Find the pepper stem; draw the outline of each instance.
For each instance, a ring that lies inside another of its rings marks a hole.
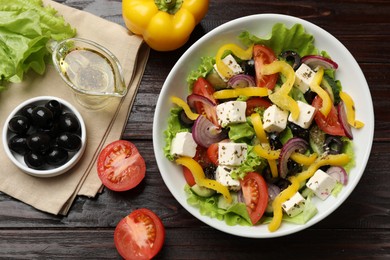
[[[175,14],[181,7],[183,3],[183,0],[154,0],[155,4],[160,11],[162,11],[166,12],[170,14]]]

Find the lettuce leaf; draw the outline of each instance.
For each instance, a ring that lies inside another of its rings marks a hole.
[[[201,57],[201,62],[200,64],[196,70],[192,70],[187,77],[187,82],[191,87],[195,81],[200,77],[206,77],[206,76],[209,72],[213,70],[213,66],[215,63],[215,59],[214,57],[204,56],[206,57]]]
[[[306,33],[304,27],[300,24],[295,24],[289,29],[283,23],[278,23],[273,26],[271,35],[266,38],[260,38],[252,34],[247,31],[242,32],[239,36],[239,38],[244,44],[248,46],[252,44],[262,44],[267,46],[274,50],[275,55],[278,56],[282,52],[287,50],[291,50],[297,52],[301,57],[307,55],[316,54],[320,53],[314,45],[314,39],[313,35]]]
[[[4,89],[4,84],[8,82],[13,82],[17,83],[23,81],[23,76],[27,71],[32,70],[41,75],[45,72],[46,67],[45,63],[50,55],[47,46],[50,40],[58,41],[75,36],[77,31],[65,22],[63,17],[57,15],[57,11],[53,8],[49,6],[43,6],[42,0],[0,0],[0,90]]]

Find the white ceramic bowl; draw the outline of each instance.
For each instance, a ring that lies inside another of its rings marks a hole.
[[[371,95],[365,78],[358,64],[346,47],[330,34],[317,26],[304,20],[290,16],[274,14],[260,14],[241,18],[226,23],[208,33],[189,48],[177,62],[168,76],[162,88],[157,104],[154,118],[153,129],[154,152],[161,175],[168,188],[177,201],[196,218],[213,227],[224,232],[239,236],[254,238],[267,238],[283,236],[303,230],[327,217],[345,201],[358,183],[365,169],[370,153],[373,139],[374,127],[374,116]],[[312,198],[318,209],[318,213],[304,225],[296,225],[283,222],[280,228],[274,232],[269,231],[267,225],[260,225],[251,227],[245,226],[229,226],[222,221],[201,215],[198,209],[187,204],[184,189],[185,181],[183,177],[181,168],[165,158],[163,152],[165,144],[164,131],[167,127],[167,121],[172,104],[169,100],[170,96],[175,95],[184,99],[188,94],[186,79],[189,72],[197,67],[202,56],[214,56],[221,45],[228,43],[240,44],[237,37],[244,29],[259,37],[263,38],[270,34],[274,23],[283,23],[289,28],[298,23],[302,24],[308,33],[312,34],[315,38],[315,44],[318,49],[327,51],[332,58],[338,63],[337,79],[341,81],[344,90],[351,95],[355,102],[357,113],[357,118],[365,123],[364,128],[353,132],[354,137],[356,166],[350,172],[348,184],[342,190],[337,197],[330,196],[327,200],[323,201]]]
[[[12,162],[20,169],[24,172],[33,176],[40,177],[51,177],[56,176],[62,174],[66,172],[74,166],[79,160],[82,156],[85,150],[86,144],[86,129],[84,121],[81,115],[73,105],[62,99],[57,97],[51,96],[39,96],[27,100],[18,105],[9,115],[5,122],[3,127],[3,131],[2,140],[4,149],[7,155]],[[67,112],[71,112],[75,114],[79,121],[81,129],[81,142],[82,140],[81,148],[76,152],[70,152],[68,161],[64,164],[60,166],[56,167],[52,166],[48,166],[43,169],[38,169],[40,170],[30,168],[27,166],[22,155],[16,153],[10,150],[8,145],[8,141],[14,134],[8,128],[8,124],[12,117],[16,114],[25,106],[29,104],[39,105],[43,105],[50,100],[56,100],[63,105],[63,111]]]

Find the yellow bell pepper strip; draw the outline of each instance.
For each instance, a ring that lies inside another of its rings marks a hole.
[[[245,87],[243,88],[225,89],[214,92],[213,97],[216,99],[223,99],[236,98],[240,96],[244,96],[249,97],[256,96],[263,97],[268,95],[268,90],[267,88],[255,87]]]
[[[274,213],[273,218],[269,224],[268,229],[272,232],[276,231],[280,226],[282,221],[283,213],[282,208],[282,204],[293,196],[299,189],[302,182],[304,182],[314,175],[315,172],[321,167],[327,165],[335,166],[340,165],[344,165],[349,162],[350,158],[347,154],[338,154],[336,155],[328,155],[321,157],[317,158],[315,162],[309,166],[309,168],[295,176],[290,177],[289,180],[291,183],[291,185],[281,192],[274,200],[272,204],[273,212]]]
[[[253,45],[250,46],[245,50],[235,44],[226,44],[219,48],[217,52],[216,57],[216,66],[219,73],[225,78],[229,78],[233,76],[233,72],[222,60],[223,54],[227,51],[231,51],[233,55],[243,60],[248,60],[252,58],[253,46]]]
[[[192,120],[196,120],[198,118],[199,114],[192,112],[191,108],[190,108],[186,102],[178,97],[174,96],[171,97],[171,102],[177,105],[183,109],[187,117]]]
[[[333,103],[329,95],[320,85],[323,77],[324,71],[325,70],[321,67],[320,67],[310,84],[310,88],[313,92],[317,93],[322,100],[322,106],[319,110],[326,118],[327,116],[331,110],[333,105]]]
[[[232,198],[228,188],[215,180],[210,179],[206,178],[206,177],[202,168],[198,162],[193,159],[189,157],[179,157],[176,161],[177,164],[187,167],[191,172],[194,178],[196,183],[200,186],[208,188],[214,190],[223,195],[227,202],[230,203],[232,202]]]
[[[261,69],[261,73],[264,75],[269,75],[277,73],[281,73],[287,79],[283,84],[280,89],[270,95],[269,94],[269,99],[280,108],[291,112],[291,115],[294,120],[297,120],[300,112],[297,102],[293,98],[288,95],[291,90],[295,81],[295,74],[293,69],[287,62],[283,61],[278,61],[278,60],[269,64],[265,64]]]
[[[273,150],[265,148],[262,145],[258,144],[254,146],[254,152],[259,156],[268,160],[268,159],[272,160],[276,160],[279,158],[280,152],[279,150]]]
[[[271,150],[268,139],[263,127],[260,114],[256,113],[252,113],[251,116],[252,125],[253,125],[256,135],[260,142],[260,143],[264,145],[266,150],[270,151]],[[267,159],[268,163],[269,164],[272,176],[276,178],[278,175],[276,160],[279,158],[275,158],[277,159]],[[255,151],[261,149],[261,145],[258,146],[260,147],[255,148]],[[263,151],[258,151],[257,154],[263,153]],[[266,152],[267,156],[270,153]],[[279,151],[278,157],[279,157],[280,152]]]
[[[316,153],[311,154],[308,156],[305,155],[300,153],[295,153],[295,152],[291,154],[290,158],[296,162],[303,165],[308,166],[315,162],[318,156]]]
[[[364,125],[364,123],[355,119],[355,107],[354,102],[350,95],[345,92],[341,91],[339,94],[342,101],[343,101],[346,108],[346,111],[348,124],[357,129],[362,128]]]
[[[146,43],[153,49],[159,51],[169,51],[174,50],[184,45],[197,24],[202,20],[208,11],[209,1],[205,0],[200,1],[198,0],[122,0],[122,13],[125,24],[128,29],[135,34],[143,36]]]

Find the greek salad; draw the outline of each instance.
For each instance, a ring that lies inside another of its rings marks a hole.
[[[188,75],[189,94],[185,100],[175,96],[170,97],[173,105],[165,134],[166,142],[164,153],[167,159],[182,166],[188,203],[198,208],[202,214],[225,221],[229,225],[258,225],[267,224],[270,231],[276,231],[284,221],[303,225],[317,213],[313,197],[325,200],[330,196],[335,196],[348,181],[348,173],[354,165],[353,138],[352,128],[361,128],[365,124],[355,119],[355,106],[350,95],[343,91],[341,82],[337,80],[338,63],[325,52],[318,50],[314,44],[314,37],[306,32],[302,25],[296,24],[290,28],[280,23],[274,25],[270,36],[264,39],[245,31],[237,37],[242,44],[227,43],[220,47],[214,56],[201,57],[200,65]]]

